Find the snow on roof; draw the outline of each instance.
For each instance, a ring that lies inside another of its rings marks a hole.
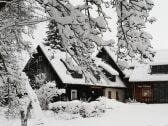
[[[154,62],[148,63],[152,66],[161,65],[168,65],[168,61],[160,61],[158,62]]]
[[[42,45],[40,45],[41,48],[43,52],[47,58],[50,62],[53,68],[56,72],[57,74],[63,82],[64,83],[80,84],[85,84],[85,80],[84,78],[80,79],[82,78],[74,78],[69,74],[67,73],[67,69],[66,67],[61,60],[61,58],[64,62],[66,58],[66,53],[59,50],[54,50],[54,51],[51,49],[47,47],[45,47]],[[51,58],[52,56],[53,54],[53,58]]]
[[[128,78],[132,75],[133,69],[124,69],[123,72],[125,76],[125,78]]]
[[[96,62],[97,65],[103,68],[112,75],[119,75],[119,73],[109,65],[102,61],[98,60]]]
[[[131,75],[129,79],[130,82],[144,82],[148,81],[146,82],[153,81],[168,81],[168,75],[166,74],[151,74],[150,71],[150,66],[148,65],[138,65],[140,66],[136,66]]]
[[[167,81],[168,79],[168,75],[164,74],[152,74],[148,73],[150,72],[150,67],[148,66],[163,65],[168,65],[168,50],[160,50],[156,51],[156,56],[155,54],[154,60],[153,62],[149,62],[149,64],[143,65],[139,63],[138,62],[131,66],[133,66],[136,68],[133,70],[129,69],[125,69],[123,72],[127,74],[124,74],[128,77],[130,77],[129,81],[131,82],[132,81],[136,82],[137,81]]]
[[[137,61],[139,60],[136,60],[128,61],[128,68],[124,69],[123,72],[124,73],[126,78],[129,78],[130,76],[130,81],[165,81],[168,77],[165,76],[167,75],[160,74],[156,75],[158,74],[154,74],[152,75],[147,73],[147,70],[144,67],[147,67],[149,68],[149,65],[163,65],[168,65],[168,50],[158,50],[157,49],[156,54],[154,58],[154,61],[149,63],[150,64],[148,65],[144,65],[145,66],[143,67],[138,67],[143,65],[141,64]],[[117,60],[116,49],[113,47],[104,47],[104,48],[111,58],[115,61]],[[135,70],[131,68],[135,67]]]
[[[104,48],[110,57],[116,62],[117,60],[117,53],[116,55],[117,48],[113,47],[111,47],[105,46]],[[124,61],[123,63],[129,64],[127,65],[130,67],[135,66],[139,63],[138,62],[137,60],[129,60],[129,63],[128,61]],[[123,61],[119,61],[116,63],[119,64],[119,62],[121,63],[121,62]],[[126,62],[127,62],[128,63],[126,63]]]
[[[131,74],[133,70],[131,68],[130,70],[129,67],[136,66],[137,65],[137,61],[136,63],[132,61],[131,62],[123,61],[118,61],[118,62],[117,61],[117,59],[116,48],[114,47],[106,47],[108,46],[105,47],[104,48],[108,54],[114,61],[115,62],[116,62],[118,63],[116,63],[117,64],[123,66],[126,68],[128,68],[128,69],[124,69],[124,71],[122,71],[124,74],[126,78],[130,77]]]
[[[63,83],[72,84],[91,85],[103,86],[108,87],[120,87],[125,88],[125,85],[124,84],[119,77],[116,77],[116,82],[114,82],[108,81],[108,84],[105,80],[101,79],[101,80],[103,84],[98,83],[96,84],[88,83],[86,84],[85,78],[84,77],[82,78],[74,78],[69,74],[67,73],[67,69],[66,67],[61,60],[65,61],[67,53],[66,55],[66,53],[59,50],[53,50],[50,48],[43,45],[39,45],[47,59],[49,60],[53,68],[58,75],[62,81]],[[103,67],[103,68],[108,70],[108,72],[109,72],[113,75],[118,75],[118,72],[116,71],[111,67],[106,64],[107,63],[102,62],[98,64]],[[54,58],[51,58],[52,57]]]
[[[114,82],[112,82],[106,86],[110,87],[117,87],[126,88],[125,84],[123,82],[119,76],[116,76],[116,81]]]

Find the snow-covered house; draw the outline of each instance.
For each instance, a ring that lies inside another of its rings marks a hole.
[[[150,63],[145,65],[137,65],[134,69],[132,73],[129,78],[130,86],[132,90],[132,97],[138,101],[141,102],[156,102],[160,103],[161,102],[163,103],[168,102],[168,50],[159,50],[157,52],[153,62]]]
[[[102,48],[97,55],[97,57],[102,58],[102,60],[108,64],[112,67],[118,72],[121,79],[124,78],[125,75],[124,75],[123,71],[122,71],[117,63],[117,61],[116,48],[114,47],[108,47],[106,46]]]
[[[126,93],[125,97],[126,99],[131,98],[133,98],[140,102],[148,102],[146,103],[153,102],[168,102],[168,50],[158,50],[155,57],[154,58],[154,62],[152,62],[148,64],[141,64],[134,60],[131,62],[125,62],[121,63],[117,62],[116,55],[115,56],[116,51],[115,48],[108,47],[104,47],[98,54],[98,57],[101,57],[104,61],[110,65],[117,71],[118,71],[120,76],[122,80],[125,84],[127,88],[126,89]],[[120,64],[125,65],[125,69],[122,70],[120,66],[119,67]]]
[[[94,84],[90,82],[86,82],[84,75],[80,73],[78,73],[74,71],[70,71],[66,65],[66,57],[68,54],[62,51],[58,50],[53,51],[52,49],[43,45],[39,45],[37,48],[37,52],[32,56],[25,67],[24,71],[25,71],[32,82],[36,75],[40,73],[45,73],[46,75],[46,81],[55,81],[57,84],[58,88],[65,88],[66,90],[66,96],[68,100],[79,99],[84,99],[88,100],[89,99],[93,100],[100,96],[105,96],[122,101],[124,100],[125,96],[125,88],[126,88],[120,77],[118,72],[109,65],[104,62],[98,62],[99,66],[103,68],[105,76],[108,76],[108,81],[102,78],[100,84],[99,82],[95,84]]]
[[[131,90],[127,87],[129,87],[129,77],[133,70],[131,65],[130,67],[132,69],[127,69],[127,71],[123,71],[121,68],[121,66],[120,64],[125,65],[126,68],[128,66],[127,62],[123,62],[121,63],[121,60],[119,64],[119,62],[119,60],[117,63],[117,57],[116,50],[118,50],[114,47],[110,47],[106,46],[102,48],[97,55],[97,57],[101,58],[102,60],[108,64],[113,68],[119,73],[119,76],[124,84],[126,85],[125,94],[125,99],[128,99],[130,95],[130,91],[128,90]]]

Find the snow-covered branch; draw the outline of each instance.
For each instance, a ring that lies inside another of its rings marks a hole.
[[[118,17],[118,35],[117,33],[118,41],[118,56],[121,60],[122,59],[128,56],[132,58],[133,58],[138,55],[140,55],[140,60],[145,61],[143,60],[148,59],[151,61],[153,60],[154,54],[155,53],[152,49],[152,47],[150,43],[150,41],[152,38],[150,34],[144,31],[145,25],[148,21],[151,22],[156,20],[154,19],[148,19],[149,15],[149,11],[152,9],[153,3],[152,1],[147,1],[143,0],[139,1],[132,0],[128,1],[125,0],[121,1],[118,0],[116,4],[116,8]],[[142,35],[142,34],[146,36],[145,37],[143,36]]]

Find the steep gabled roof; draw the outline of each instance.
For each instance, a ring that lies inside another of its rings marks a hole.
[[[98,55],[103,52],[104,50],[106,54],[107,52],[107,54],[110,58],[112,62],[111,62],[107,64],[111,64],[109,65],[114,68],[119,74],[119,75],[122,79],[125,75],[118,65],[117,62],[116,48],[115,47],[111,47],[105,46],[101,49],[101,52],[100,51]]]
[[[47,58],[51,65],[54,70],[62,81],[64,83],[80,84],[84,84],[85,83],[85,79],[83,78],[74,78],[69,74],[67,73],[67,69],[66,67],[61,60],[65,61],[66,55],[67,55],[66,53],[59,50],[54,50],[54,51],[50,48],[46,46],[40,45],[39,46],[44,54],[46,58]]]
[[[88,85],[92,85],[112,87],[125,87],[124,83],[121,80],[118,76],[116,78],[116,82],[112,82],[109,80],[108,82],[103,79],[102,77],[101,82],[102,83],[91,84],[93,83],[87,83],[86,84],[84,75],[82,78],[75,78],[71,76],[71,75],[67,73],[67,68],[63,62],[62,61],[66,62],[65,60],[67,55],[69,56],[68,54],[59,50],[54,50],[49,47],[42,45],[37,46],[41,49],[45,56],[47,58],[51,65],[54,70],[62,81],[63,83],[72,84],[77,84]],[[100,61],[96,63],[98,64],[97,65],[103,68],[109,72],[109,73],[113,75],[118,75],[118,72],[112,68],[112,67],[105,63],[101,61]],[[77,66],[77,64],[75,64],[75,61],[73,61],[75,65]]]

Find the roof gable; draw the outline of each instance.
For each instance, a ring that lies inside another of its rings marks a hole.
[[[120,77],[123,78],[125,75],[124,74],[118,65],[117,62],[116,48],[114,47],[108,47],[106,46],[102,48],[101,52],[98,53],[97,56],[103,59],[104,60],[105,60],[106,64],[108,64],[112,67],[118,72]],[[107,58],[107,56],[111,59],[106,60],[108,59],[104,59],[105,58],[101,56],[102,54],[100,53],[105,53],[104,56],[105,54]]]
[[[82,78],[73,78],[70,73],[69,75],[67,72],[67,68],[63,62],[66,62],[66,57],[68,54],[59,50],[53,50],[49,47],[42,45],[37,46],[41,49],[45,56],[47,58],[51,65],[54,70],[62,81],[64,83],[72,84],[76,84],[93,85],[104,86],[121,87],[125,87],[124,83],[119,78],[115,79],[118,81],[116,83],[109,81],[107,82],[106,80],[102,79],[101,78],[101,83],[94,84],[90,83],[92,82],[86,83],[84,75]],[[97,65],[102,67],[107,70],[110,74],[117,75],[118,75],[118,72],[113,69],[112,67],[105,63],[100,61],[97,61],[96,63]],[[74,63],[76,66],[78,65]],[[74,60],[73,62],[75,62]]]

